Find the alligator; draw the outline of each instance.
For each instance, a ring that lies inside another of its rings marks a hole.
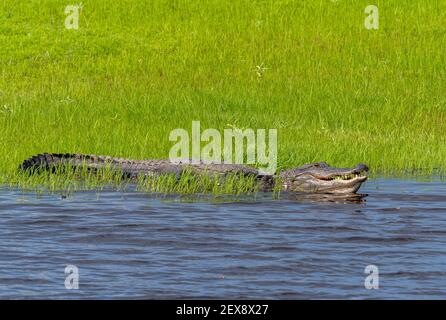
[[[93,171],[103,168],[118,169],[126,178],[134,179],[142,175],[146,176],[168,174],[175,174],[178,178],[186,170],[195,174],[201,174],[225,176],[232,174],[247,176],[253,176],[259,181],[263,191],[271,191],[279,182],[281,190],[293,192],[339,194],[354,194],[367,179],[369,170],[367,165],[361,163],[351,168],[334,168],[323,162],[311,163],[292,169],[285,170],[275,175],[266,175],[252,167],[235,164],[224,164],[183,161],[172,162],[168,160],[133,160],[103,156],[80,154],[67,154],[46,153],[36,155],[24,161],[20,166],[20,170],[30,172],[46,171],[61,167],[86,168]]]

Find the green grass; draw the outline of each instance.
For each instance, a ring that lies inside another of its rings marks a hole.
[[[14,174],[9,177],[8,182],[10,187],[23,189],[24,190],[29,189],[41,193],[50,193],[61,192],[66,196],[75,191],[86,190],[98,190],[111,189],[124,191],[129,190],[159,194],[211,194],[215,196],[222,195],[243,195],[255,193],[259,191],[261,186],[254,176],[243,176],[236,174],[229,174],[224,177],[214,174],[197,175],[186,169],[179,178],[173,174],[149,176],[139,176],[137,180],[130,180],[123,178],[122,171],[107,167],[94,171],[89,170],[86,166],[73,168],[70,165],[54,166],[50,171],[41,170],[36,172],[29,170],[19,174]],[[281,191],[279,187],[274,187],[274,194],[278,195]]]
[[[51,0],[27,1],[1,0],[0,5],[0,184],[31,181],[17,176],[17,167],[23,159],[40,152],[66,152],[91,153],[133,158],[167,158],[172,143],[168,141],[169,132],[175,128],[190,128],[192,119],[201,121],[201,127],[223,129],[228,127],[278,129],[278,168],[287,168],[314,161],[324,161],[337,166],[349,166],[364,161],[375,172],[399,174],[418,167],[428,173],[434,168],[446,168],[445,122],[446,118],[446,56],[444,50],[446,39],[446,1],[387,0],[383,1],[341,0],[282,1],[278,0],[135,1],[127,0],[103,1],[84,1],[79,30],[66,30],[64,24],[67,1]],[[371,3],[380,9],[380,30],[364,29],[364,8]]]

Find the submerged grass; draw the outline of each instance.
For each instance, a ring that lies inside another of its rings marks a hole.
[[[140,178],[137,183],[137,190],[146,192],[165,193],[194,194],[211,193],[216,195],[227,194],[239,195],[242,194],[253,193],[259,191],[260,186],[253,176],[247,177],[235,174],[231,174],[223,178],[216,175],[196,175],[187,172],[182,174],[180,178],[178,178],[174,175],[167,175],[143,177]]]
[[[113,169],[109,167],[92,170],[86,166],[81,166],[73,167],[69,165],[60,165],[54,166],[49,170],[29,170],[12,175],[8,178],[8,186],[11,188],[30,189],[39,193],[52,193],[62,191],[64,195],[68,195],[75,191],[88,190],[101,191],[99,190],[110,189],[123,191],[128,190],[135,190],[141,192],[159,193],[168,194],[203,194],[224,195],[239,195],[255,193],[260,190],[260,185],[254,176],[244,176],[236,174],[229,174],[224,177],[217,175],[198,175],[186,170],[179,177],[173,174],[156,175],[148,176],[138,176],[137,179],[127,179],[120,170]]]
[[[44,185],[77,188],[81,182],[69,176],[23,176],[16,171],[20,162],[33,154],[45,152],[93,153],[138,159],[167,157],[172,144],[168,139],[170,130],[177,128],[190,129],[192,120],[200,120],[202,127],[222,130],[227,127],[278,129],[278,168],[287,168],[314,161],[325,161],[336,166],[350,166],[358,162],[368,163],[374,172],[399,175],[419,169],[425,174],[446,168],[445,122],[446,118],[446,57],[443,50],[445,41],[446,2],[438,0],[426,1],[393,0],[373,2],[379,9],[380,21],[379,30],[367,30],[364,26],[366,0],[319,0],[299,1],[277,0],[215,0],[199,1],[173,0],[139,1],[134,0],[84,1],[78,30],[68,30],[64,27],[66,0],[25,1],[3,0],[0,4],[0,184],[16,184],[24,187]],[[179,190],[223,189],[203,180],[197,185],[180,183]],[[146,182],[145,186],[158,190],[171,190],[173,183],[165,177],[166,188]],[[91,176],[85,183],[93,186],[102,182]],[[233,181],[230,187],[237,187],[237,181]]]

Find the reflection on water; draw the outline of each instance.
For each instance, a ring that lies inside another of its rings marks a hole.
[[[298,202],[308,202],[321,203],[325,202],[342,203],[360,203],[365,202],[365,198],[367,197],[367,194],[358,193],[356,194],[316,194],[294,193],[284,193],[280,195],[280,199],[286,200],[290,200]]]
[[[364,194],[352,197],[323,195],[283,194],[276,200],[269,193],[240,198],[220,197],[212,199],[208,196],[190,197],[150,195],[132,192],[79,192],[67,198],[56,195],[39,195],[20,190],[0,189],[0,298],[270,298],[277,299],[312,298],[444,298],[446,292],[446,183],[439,181],[423,181],[377,179],[367,182],[361,190]],[[79,270],[79,290],[67,290],[64,285],[66,265],[76,265]],[[369,264],[379,268],[379,290],[364,289],[365,269]]]

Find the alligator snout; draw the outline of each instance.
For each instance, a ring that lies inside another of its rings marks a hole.
[[[354,173],[355,173],[359,174],[364,172],[368,174],[369,168],[366,164],[361,163],[357,165],[354,169]]]

